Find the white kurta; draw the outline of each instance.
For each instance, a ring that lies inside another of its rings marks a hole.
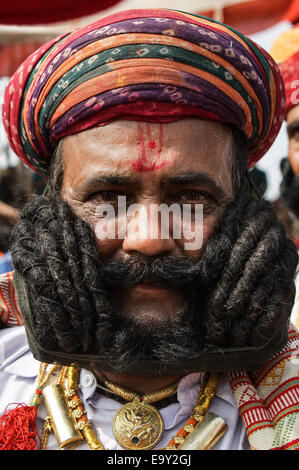
[[[0,415],[8,405],[14,403],[24,403],[29,404],[34,393],[39,366],[39,362],[34,359],[28,345],[24,327],[19,326],[0,330]],[[83,405],[87,413],[87,418],[91,422],[98,437],[106,449],[113,450],[122,450],[115,440],[113,435],[112,424],[113,418],[117,410],[122,406],[118,401],[102,395],[97,385],[95,377],[92,372],[82,369],[80,376],[80,392]],[[214,450],[246,450],[250,449],[248,441],[226,374],[221,374],[217,392],[211,403],[210,410],[224,419],[228,426],[228,431],[215,446]],[[158,445],[157,449],[165,446],[189,418],[196,401],[201,385],[202,373],[193,373],[186,376],[179,382],[177,397],[178,401],[159,410],[165,425],[165,431],[162,439]],[[41,436],[44,419],[48,414],[42,404],[38,410],[38,429]],[[55,437],[50,435],[47,449],[52,450],[58,449]],[[85,442],[76,448],[82,450],[90,449]]]

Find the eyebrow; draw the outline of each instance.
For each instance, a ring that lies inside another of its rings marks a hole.
[[[125,186],[129,185],[136,184],[137,180],[130,176],[108,175],[98,175],[88,178],[81,184],[72,191],[77,197],[82,198],[94,190],[96,190],[102,185],[106,185]]]
[[[299,129],[299,120],[297,120],[287,125],[287,132],[289,136],[289,137],[293,137],[291,136],[293,135],[295,131]]]
[[[204,172],[196,172],[198,173],[178,174],[180,175],[168,176],[162,179],[164,185],[168,184],[177,185],[198,184],[208,187],[214,192],[216,196],[220,198],[225,196],[225,192],[223,188],[217,183],[213,177],[208,174]]]
[[[183,186],[191,184],[199,184],[207,187],[214,192],[216,197],[220,198],[225,197],[225,192],[222,187],[218,184],[212,176],[204,172],[198,172],[196,173],[190,173],[166,176],[162,178],[162,185],[165,186],[174,185],[179,186]],[[108,175],[97,175],[86,179],[81,185],[72,190],[76,197],[83,198],[92,192],[98,190],[100,185],[126,186],[138,184],[138,179],[132,176]]]

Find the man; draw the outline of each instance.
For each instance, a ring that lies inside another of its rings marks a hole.
[[[298,253],[274,214],[271,205],[257,196],[247,172],[272,144],[283,120],[284,94],[278,67],[265,52],[238,33],[215,21],[181,12],[159,9],[123,11],[49,43],[28,59],[11,80],[5,96],[4,121],[11,144],[22,160],[49,179],[44,193],[26,206],[13,234],[12,251],[15,272],[9,274],[10,287],[19,299],[12,309],[2,308],[7,324],[16,324],[23,316],[29,347],[22,325],[1,331],[3,359],[0,371],[2,416],[0,442],[5,449],[36,448],[35,435],[44,429],[41,447],[49,449],[79,444],[81,449],[296,449],[299,443],[297,332],[288,322],[294,298],[294,276]],[[8,402],[30,403],[35,381],[37,387],[31,406],[6,407]],[[70,411],[76,424],[69,424]]]
[[[291,235],[298,249],[299,247],[299,178],[299,79],[299,25],[295,25],[294,27],[286,31],[279,36],[274,43],[271,52],[274,58],[279,65],[282,75],[286,92],[286,117],[288,140],[288,156],[281,161],[282,181],[280,186],[281,198],[277,203],[288,215]],[[299,323],[298,304],[298,300],[294,305],[293,311],[291,317],[294,324],[298,327]]]
[[[289,146],[288,151],[288,158],[282,161],[282,168],[283,178],[281,186],[281,193],[283,202],[286,206],[297,219],[299,215],[298,204],[299,187],[298,182],[299,166],[298,135],[299,92],[298,94],[299,84],[298,80],[299,74],[299,25],[295,25],[294,27],[283,33],[277,38],[272,47],[271,53],[276,61],[279,65],[283,78],[286,92],[286,120]]]

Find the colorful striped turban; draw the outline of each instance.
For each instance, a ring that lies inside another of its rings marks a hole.
[[[286,113],[295,106],[299,104],[299,23],[297,25],[281,34],[272,45],[271,54],[279,65],[280,71],[283,77],[286,95]]]
[[[14,74],[6,90],[3,109],[3,119],[12,149],[26,164],[41,174],[46,175],[55,145],[64,137],[97,126],[104,125],[116,119],[125,119],[155,122],[169,122],[188,117],[196,117],[228,123],[242,130],[249,148],[248,159],[249,169],[267,151],[276,137],[284,117],[285,105],[284,89],[278,68],[271,57],[260,47],[233,29],[208,18],[177,11],[160,9],[119,12],[50,42],[29,57]]]

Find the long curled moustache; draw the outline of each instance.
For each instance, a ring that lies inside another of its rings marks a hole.
[[[190,351],[180,350],[182,355],[195,354],[206,348],[219,348],[237,346],[261,345],[288,321],[294,298],[293,281],[298,258],[295,246],[286,236],[284,228],[276,218],[270,203],[241,192],[227,208],[222,220],[214,233],[208,240],[198,261],[194,262],[185,257],[177,258],[166,256],[154,259],[131,256],[127,262],[114,261],[105,263],[101,260],[92,232],[88,224],[74,215],[67,203],[57,196],[46,197],[42,196],[35,197],[24,209],[12,235],[12,256],[14,267],[25,279],[29,295],[36,337],[39,343],[46,349],[77,353],[97,353],[115,355],[119,352],[122,335],[115,332],[116,324],[112,319],[107,286],[132,285],[149,278],[180,287],[185,286],[194,292],[204,291],[203,304],[189,321],[201,331],[194,331],[189,339]]]

